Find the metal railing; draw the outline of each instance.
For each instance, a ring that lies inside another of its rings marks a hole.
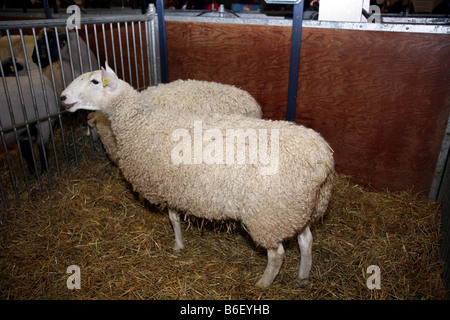
[[[0,22],[0,72],[2,85],[0,91],[0,142],[2,146],[0,154],[0,191],[4,209],[8,209],[8,202],[14,198],[19,202],[23,194],[29,194],[35,189],[42,191],[46,180],[49,187],[53,186],[55,179],[61,180],[61,170],[70,171],[73,166],[79,167],[82,160],[104,154],[101,143],[92,139],[87,133],[86,113],[69,114],[59,106],[59,95],[72,80],[83,73],[98,69],[107,62],[123,80],[139,90],[161,83],[161,73],[159,47],[158,21],[155,7],[151,5],[146,15],[124,15],[81,17],[79,28],[70,30],[65,19],[35,20]]]

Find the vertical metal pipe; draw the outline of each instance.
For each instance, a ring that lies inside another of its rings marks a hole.
[[[59,36],[57,28],[55,26],[55,31],[57,46],[59,61],[60,66],[61,70],[61,75],[64,89],[65,87],[66,89],[66,81],[65,77],[64,68],[61,51],[61,45],[59,41]]]
[[[111,41],[112,49],[114,64],[114,70],[116,73],[117,75],[117,66],[115,50],[114,36],[113,29],[113,25],[114,24],[110,23],[110,31]]]
[[[146,34],[147,50],[148,60],[149,84],[150,86],[158,83],[158,75],[156,65],[156,39],[155,24],[156,14],[154,5],[150,3],[148,15],[150,16],[150,21],[146,21]]]
[[[138,25],[139,27],[139,36],[140,46],[141,60],[141,64],[143,83],[143,88],[147,87],[146,86],[146,80],[144,62],[144,49],[142,39],[142,26],[140,21]],[[145,26],[145,23],[144,24]]]
[[[1,195],[5,210],[8,211],[9,207],[8,206],[6,197],[4,192],[3,185],[0,179],[0,189]],[[1,221],[3,219],[3,215],[1,215],[0,218]]]
[[[122,79],[125,80],[125,73],[124,68],[123,53],[122,46],[121,31],[120,24],[119,22],[117,23],[118,29],[118,33],[119,45],[119,49],[121,65],[122,75]]]
[[[103,41],[103,45],[105,54],[105,61],[109,63],[108,64],[110,67],[111,65],[110,61],[108,61],[108,56],[107,43],[106,39],[105,24],[103,23],[101,24],[102,28]]]
[[[84,70],[82,55],[80,44],[80,39],[79,35],[78,28],[75,28],[76,40],[78,53],[80,66],[80,75],[87,71]],[[78,73],[77,74],[78,76]]]
[[[48,0],[43,0],[44,9],[45,13],[46,19],[52,19],[52,17],[49,5]]]
[[[93,67],[92,62],[90,51],[90,44],[88,32],[88,25],[84,25],[85,35],[86,38],[87,52],[89,64],[89,71],[93,71]],[[97,68],[98,69],[100,69],[98,65]]]
[[[289,73],[288,94],[286,116],[286,120],[291,121],[295,121],[296,104],[297,98],[298,81],[299,69],[301,46],[302,27],[303,17],[304,0],[299,3],[294,5],[293,21],[292,34],[291,46],[290,61]]]
[[[164,9],[164,5],[163,0],[156,0],[158,17],[159,40],[160,49],[161,69],[161,83],[169,83],[168,68],[167,52],[166,37],[165,24]]]
[[[144,0],[140,0],[141,8],[141,13],[144,14],[146,13],[146,1]]]
[[[139,89],[139,79],[137,58],[136,41],[136,37],[135,33],[134,22],[131,22],[132,30],[133,49],[134,55],[135,68],[136,78],[136,85],[135,89]]]
[[[131,69],[131,62],[129,42],[128,31],[128,24],[129,23],[125,22],[125,27],[126,45],[127,49],[128,63],[129,79],[129,83],[132,87],[133,85]]]
[[[68,80],[68,84],[69,83],[75,79],[75,72],[73,62],[72,52],[72,48],[70,38],[69,29],[66,27],[65,33],[66,32],[67,43],[66,43],[68,50],[69,58],[69,62],[71,70],[72,76],[69,82]]]
[[[100,65],[99,66],[99,70],[100,68],[101,62],[99,53],[98,40],[96,26],[96,24],[93,24],[94,32],[94,39],[96,47],[96,52],[97,60]]]
[[[154,4],[149,4],[149,10],[148,14],[150,17],[150,21],[147,21],[147,45],[149,64],[150,85],[155,85],[161,82],[161,65],[158,53],[159,53],[158,37],[157,19],[156,10]]]

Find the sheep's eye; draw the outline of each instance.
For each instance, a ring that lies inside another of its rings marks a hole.
[[[92,83],[96,85],[99,84],[99,81],[95,79],[91,80],[91,84]]]

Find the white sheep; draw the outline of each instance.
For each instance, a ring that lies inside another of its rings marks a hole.
[[[40,158],[41,162],[41,172],[47,171],[44,153],[48,156],[48,143],[53,122],[53,120],[48,121],[47,116],[57,114],[59,107],[50,80],[43,75],[44,87],[42,84],[39,72],[30,72],[36,105],[34,104],[29,80],[29,76],[19,76],[20,86],[26,113],[26,118],[31,125],[31,137],[27,136],[26,128],[22,126],[17,130],[17,134],[22,153],[28,165],[30,171],[34,172],[34,166],[31,153],[29,139],[36,140],[39,147]],[[21,99],[19,93],[16,76],[4,77],[2,80],[4,90],[0,90],[0,113],[2,129],[5,133],[5,140],[7,144],[16,142],[16,135],[12,130],[12,126],[24,125],[25,120],[25,116],[23,112]],[[11,116],[10,107],[12,111]]]
[[[181,113],[176,110],[149,107],[144,104],[135,90],[125,82],[120,80],[107,65],[105,70],[83,74],[67,87],[60,98],[68,111],[74,112],[79,109],[100,110],[109,118],[117,143],[120,169],[133,188],[151,203],[168,207],[170,220],[174,228],[176,253],[184,248],[179,216],[179,212],[208,219],[219,220],[231,219],[240,221],[257,245],[267,248],[268,264],[257,285],[263,287],[271,285],[281,267],[284,254],[283,241],[297,235],[301,254],[298,281],[301,285],[307,284],[312,262],[312,235],[309,228],[312,222],[323,215],[326,210],[331,193],[334,168],[332,152],[325,140],[315,131],[290,122],[264,120],[235,115]]]
[[[167,84],[161,84],[150,87],[140,92],[140,98],[144,103],[150,107],[157,106],[163,108],[172,108],[184,112],[190,112],[232,114],[240,114],[251,117],[258,118],[262,117],[261,107],[253,97],[247,92],[234,86],[205,81],[191,80],[178,80]],[[117,164],[117,148],[115,138],[112,132],[110,123],[107,117],[97,110],[88,115],[88,124],[95,140],[99,136],[106,151],[113,163]]]

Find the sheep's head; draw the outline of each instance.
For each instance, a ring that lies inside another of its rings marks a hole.
[[[110,103],[110,101],[116,94],[117,88],[120,81],[112,69],[106,64],[101,70],[85,73],[74,80],[61,94],[61,101],[63,106],[69,111],[74,112],[79,109],[94,110],[104,111]]]

